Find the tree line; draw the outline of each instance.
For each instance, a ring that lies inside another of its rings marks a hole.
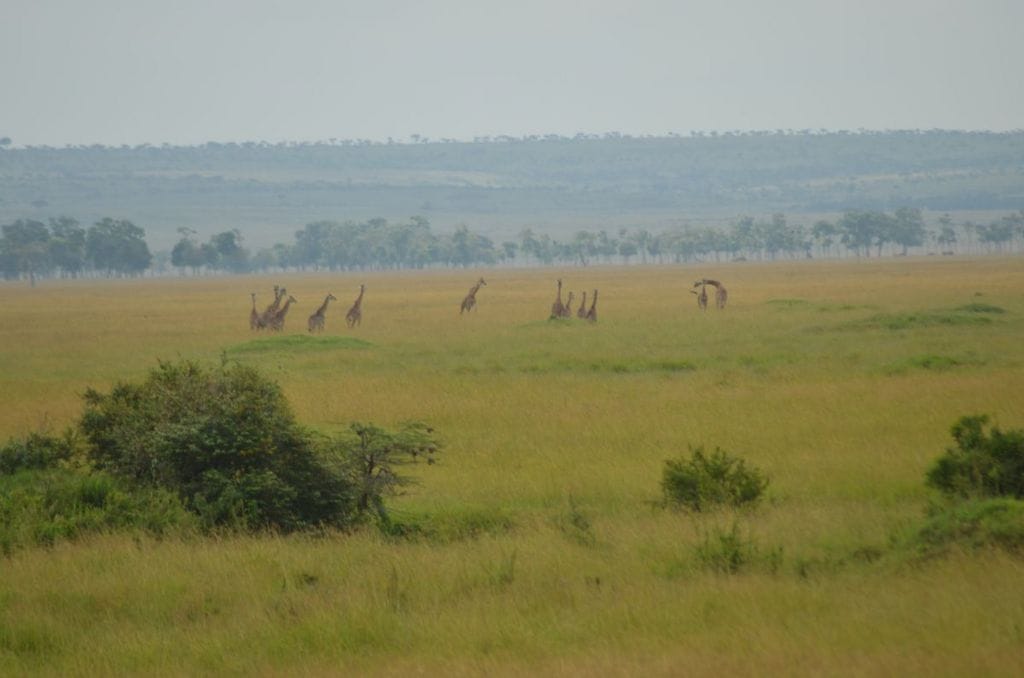
[[[23,218],[2,226],[0,241],[0,272],[6,279],[71,278],[86,276],[126,277],[165,274],[251,273],[290,270],[374,270],[509,265],[680,263],[809,258],[874,257],[920,253],[1014,253],[1024,249],[1024,209],[983,224],[967,221],[957,224],[946,214],[929,226],[919,208],[902,207],[892,211],[848,210],[834,220],[820,219],[809,225],[791,222],[784,213],[776,213],[767,218],[738,217],[727,228],[685,225],[654,233],[648,229],[580,230],[564,241],[525,227],[515,239],[498,242],[461,224],[451,233],[435,233],[428,219],[418,215],[397,223],[379,217],[363,221],[314,221],[295,232],[292,243],[280,243],[252,252],[244,246],[244,237],[237,228],[217,233],[202,242],[194,229],[179,228],[180,239],[169,252],[150,253],[143,229],[128,220],[104,218],[87,228],[71,217],[55,217],[47,223]]]

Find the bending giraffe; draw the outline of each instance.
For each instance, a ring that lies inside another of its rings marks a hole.
[[[709,285],[715,288],[715,304],[717,309],[724,309],[727,301],[728,295],[727,291],[720,281],[705,278],[694,283],[693,288],[701,287],[701,291],[698,297],[698,305],[704,310],[707,305],[707,298],[705,286]],[[703,301],[700,300],[703,295]]]
[[[593,290],[593,295],[591,305],[585,316],[585,320],[589,322],[597,322],[597,317],[596,306],[598,295],[598,289]]]
[[[486,286],[486,283],[482,277],[472,286],[467,294],[462,301],[460,311],[460,315],[465,312],[473,310],[476,306],[476,294],[481,286]]]
[[[717,309],[724,309],[727,301],[728,294],[726,289],[719,280],[706,279],[706,284],[713,286],[715,289],[715,304]]]
[[[578,319],[586,319],[587,315],[587,307],[586,303],[587,297],[587,292],[583,291],[581,294],[581,303],[576,313]]]
[[[323,331],[325,324],[325,313],[329,302],[336,299],[333,294],[328,293],[324,301],[312,315],[308,318],[308,330],[310,333]]]
[[[359,294],[351,307],[346,314],[346,323],[349,328],[353,328],[361,323],[361,305],[365,290],[365,285],[361,283]]]
[[[562,301],[562,279],[557,279],[557,295],[556,300],[551,307],[551,313],[549,319],[563,318],[565,307]]]

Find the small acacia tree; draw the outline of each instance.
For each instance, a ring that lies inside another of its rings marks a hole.
[[[354,423],[349,427],[350,435],[333,438],[329,444],[329,448],[341,462],[344,475],[353,486],[354,506],[357,515],[372,513],[385,525],[391,522],[384,503],[384,497],[401,494],[402,488],[412,483],[412,479],[397,472],[399,467],[425,459],[429,465],[434,463],[434,456],[440,447],[433,436],[433,429],[420,422],[405,423],[396,431],[387,431],[371,424]]]

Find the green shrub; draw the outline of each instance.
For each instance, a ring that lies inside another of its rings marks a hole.
[[[1004,433],[994,426],[987,433],[984,427],[989,421],[986,415],[963,416],[952,428],[951,432],[957,447],[947,449],[946,453],[936,461],[926,474],[927,484],[949,496],[959,498],[1004,496],[1024,499],[1024,431],[1015,430]]]
[[[954,546],[969,550],[990,547],[1019,553],[1024,551],[1024,501],[1007,498],[997,498],[966,501],[933,510],[924,526],[916,535],[917,547],[924,554],[933,555]]]
[[[711,455],[706,455],[702,447],[691,449],[691,457],[666,461],[661,484],[667,504],[680,505],[699,512],[718,505],[742,506],[756,502],[767,487],[769,481],[760,470],[747,466],[743,460],[730,456],[717,447]]]
[[[85,534],[117,530],[140,530],[149,534],[162,535],[178,530],[189,530],[195,522],[174,494],[162,489],[133,488],[109,474],[61,468],[24,470],[12,475],[0,476],[0,550],[7,554],[17,547],[52,544],[57,541],[76,538]]]
[[[207,368],[185,360],[176,364],[161,362],[141,384],[118,383],[108,395],[89,389],[85,395],[85,409],[80,425],[89,445],[89,455],[96,467],[144,486],[166,488],[176,493],[187,507],[200,515],[205,525],[292,530],[315,525],[345,526],[352,521],[355,486],[317,452],[311,435],[297,424],[279,387],[248,366],[223,364],[218,368]]]
[[[0,448],[0,474],[12,474],[20,470],[52,468],[57,466],[62,462],[70,460],[76,453],[77,442],[73,432],[69,430],[61,438],[34,432],[23,439],[10,439],[7,444]]]
[[[697,545],[695,553],[698,564],[704,568],[722,574],[736,574],[755,566],[761,567],[773,573],[777,573],[782,564],[782,548],[771,549],[766,551],[759,548],[752,538],[741,534],[738,522],[733,522],[731,529],[727,531],[717,527],[711,532],[705,533],[701,542]]]

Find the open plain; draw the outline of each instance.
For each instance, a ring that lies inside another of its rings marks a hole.
[[[1024,429],[1024,262],[1019,258],[931,257],[687,265],[286,274],[277,278],[225,277],[1,284],[7,310],[0,326],[0,438],[64,429],[81,413],[83,391],[141,378],[161,360],[242,361],[280,382],[301,424],[330,433],[357,421],[389,426],[415,419],[435,428],[444,446],[436,464],[409,467],[418,482],[389,504],[398,520],[421,528],[408,538],[376,532],[216,537],[111,533],[0,555],[0,674],[9,675],[818,675],[1024,675],[1024,559],[1006,550],[953,548],[924,557],[914,543],[933,493],[924,484],[925,471],[951,442],[950,427],[961,415],[986,414],[1002,429]],[[664,462],[697,447],[722,448],[768,474],[767,496],[752,510],[694,513],[664,508],[660,484]],[[559,277],[576,296],[599,289],[598,322],[547,320]],[[297,299],[280,334],[249,329],[250,292],[262,308],[278,283]],[[742,540],[747,559],[728,574],[709,565],[700,548],[731,532]],[[704,276],[721,280],[730,292],[726,309],[699,310],[690,286]],[[335,295],[321,335],[306,332],[306,319],[330,292]],[[350,330],[343,318],[361,283],[366,285],[362,323]],[[482,274],[476,310],[459,315],[460,299]]]

